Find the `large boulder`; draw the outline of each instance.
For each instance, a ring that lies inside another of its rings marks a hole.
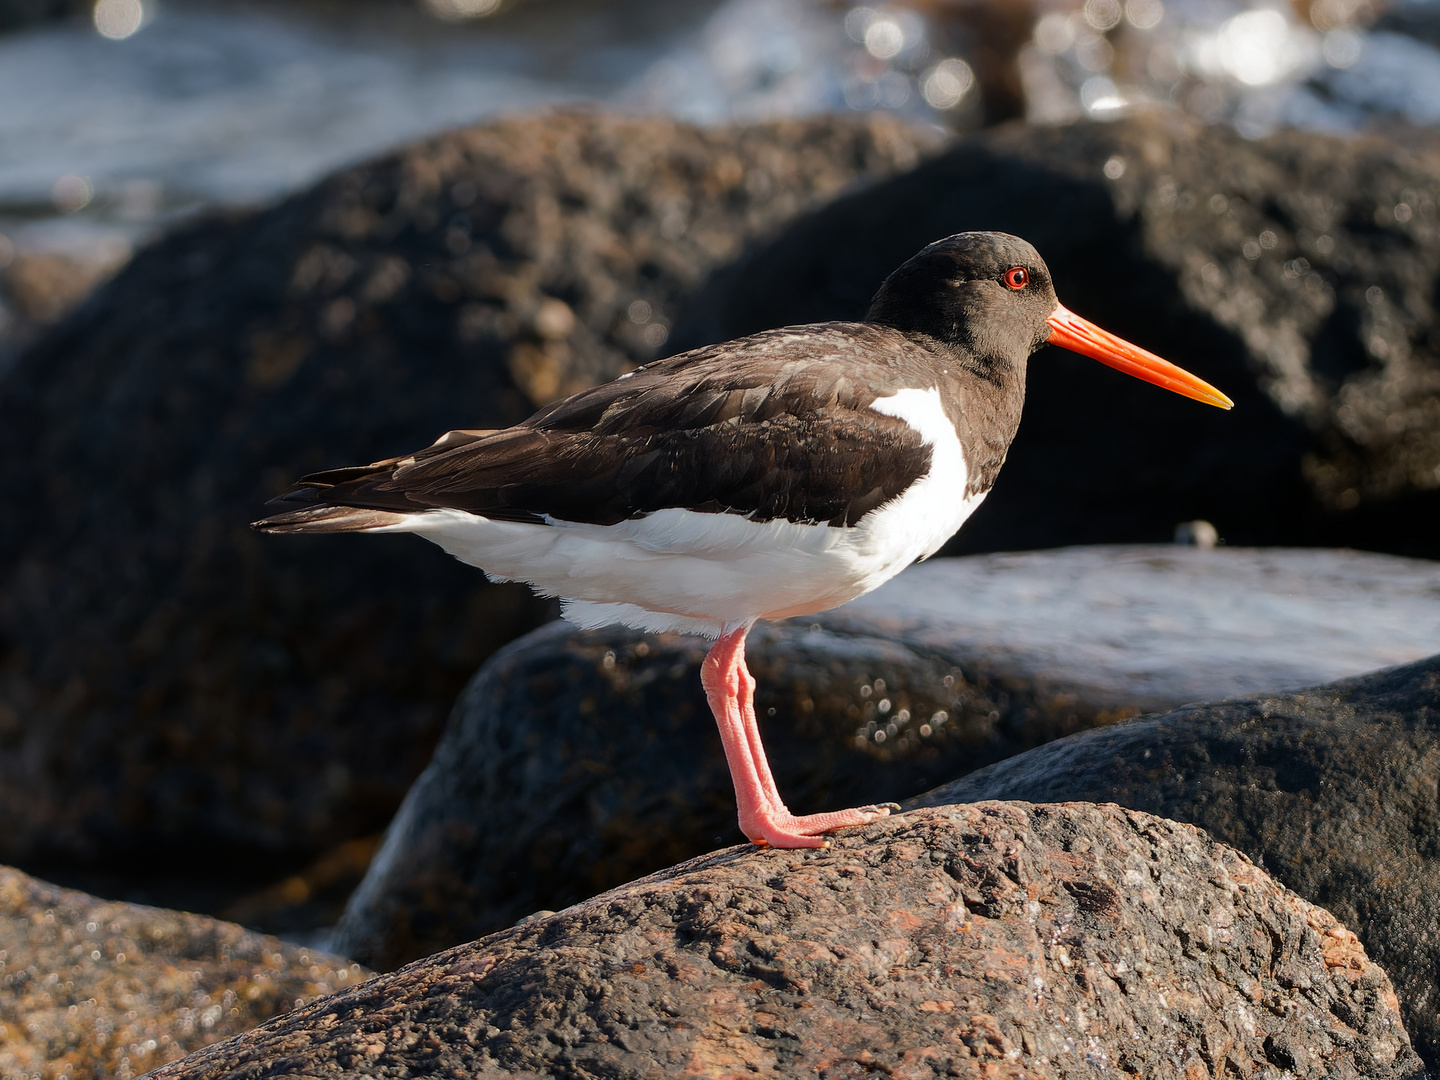
[[[1388,979],[1334,917],[1278,886],[1247,860],[1194,828],[1110,806],[987,803],[915,812],[842,835],[830,851],[722,851],[320,1000],[236,1038],[156,1071],[155,1080],[250,1079],[278,1075],[629,1077],[773,1075],[1052,1078],[1242,1076],[1417,1078],[1424,1072],[1406,1037]]]
[[[319,951],[291,944],[204,916],[98,899],[77,891],[54,887],[10,868],[0,867],[0,1076],[124,1080],[369,977],[361,966]]]
[[[151,247],[18,361],[0,388],[0,686],[0,860],[126,872],[150,859],[185,860],[199,876],[253,867],[251,885],[280,878],[316,852],[383,826],[426,761],[453,698],[487,653],[555,614],[521,586],[498,587],[414,538],[264,539],[246,527],[295,475],[322,467],[362,462],[423,446],[447,428],[508,425],[556,396],[613,376],[660,352],[679,297],[747,244],[842,189],[910,167],[934,137],[883,119],[830,118],[703,130],[675,122],[583,112],[513,119],[441,136],[339,174],[267,211],[198,221]]]
[[[1431,1069],[1440,1069],[1440,814],[1435,793],[1440,782],[1440,656],[1293,694],[1267,695],[1186,708],[1072,736],[980,770],[914,800],[920,806],[979,799],[1102,800],[1196,824],[1218,839],[1239,848],[1300,895],[1331,910],[1358,934],[1370,955],[1391,973],[1414,1044]]]
[[[912,568],[869,596],[828,614],[755,628],[747,648],[769,755],[788,805],[803,813],[897,799],[1072,732],[1190,701],[1309,685],[1429,655],[1440,638],[1440,564],[1352,552],[1183,548],[1172,545],[1082,548],[941,560]],[[696,638],[644,635],[616,628],[582,632],[558,623],[528,635],[492,658],[462,694],[430,766],[411,790],[336,931],[337,949],[383,970],[506,926],[537,909],[561,907],[727,841],[739,842],[732,786],[698,675],[707,644]]]
[[[1440,352],[1435,305],[1440,276],[1440,139],[1428,128],[1346,139],[1288,130],[1257,141],[1167,111],[1069,127],[1002,127],[964,141],[904,176],[836,201],[726,268],[686,304],[671,342],[679,348],[785,323],[861,316],[878,281],[925,242],[967,228],[1017,232],[1034,243],[1054,274],[1060,299],[1076,312],[1195,371],[1236,398],[1236,409],[1224,416],[1057,350],[1035,357],[1024,422],[996,488],[952,546],[951,553],[1085,543],[1166,540],[1177,522],[1204,517],[1232,543],[1354,546],[1429,557],[1440,556]]]

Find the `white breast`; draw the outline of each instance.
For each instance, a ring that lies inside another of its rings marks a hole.
[[[587,627],[619,622],[650,631],[676,630],[715,636],[728,624],[809,614],[835,607],[875,588],[915,560],[931,555],[950,538],[984,497],[964,495],[968,473],[960,443],[935,390],[906,389],[873,403],[875,411],[904,420],[933,449],[930,471],[898,496],[850,526],[751,521],[737,515],[672,508],[607,526],[553,520],[544,525],[495,521],[457,510],[434,510],[412,515],[403,523],[373,531],[413,531],[430,539],[461,560],[484,570],[492,580],[524,580],[543,594],[563,598],[566,617]]]
[[[933,449],[929,472],[898,497],[864,520],[862,526],[874,518],[875,543],[914,552],[903,564],[886,573],[886,579],[916,559],[928,558],[955,534],[984,498],[984,492],[965,497],[968,470],[961,445],[936,389],[904,389],[893,395],[875,400],[873,410],[903,420]]]

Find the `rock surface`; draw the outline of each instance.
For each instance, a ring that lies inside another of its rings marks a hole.
[[[54,1080],[123,1080],[244,1030],[308,1001],[368,978],[361,966],[202,916],[102,900],[73,890],[56,888],[10,868],[0,867],[0,1077]]]
[[[904,176],[835,202],[721,272],[688,302],[671,341],[677,348],[786,323],[861,316],[879,280],[925,242],[964,229],[998,229],[1026,236],[1045,257],[1066,306],[1200,374],[1236,399],[1235,411],[1222,415],[1057,350],[1034,359],[1024,422],[996,488],[955,542],[954,552],[1169,538],[1176,522],[1206,518],[1232,543],[1356,546],[1405,554],[1440,556],[1440,348],[1435,307],[1440,274],[1440,141],[1432,129],[1402,130],[1394,138],[1336,138],[1291,131],[1251,141],[1224,127],[1205,127],[1172,113],[1134,114],[1113,123],[1000,128],[963,142]]]
[[[1044,686],[1054,695],[1068,695],[1092,708],[1125,706],[1150,711],[1193,701],[1307,686],[1430,656],[1440,640],[1440,563],[1346,550],[1218,547],[1209,550],[1179,545],[1099,545],[1088,547],[938,560],[912,568],[872,593],[820,617],[822,624],[835,631],[892,634],[966,658],[967,664]]]
[[[287,1075],[644,1077],[747,1074],[922,1077],[1293,1076],[1419,1077],[1423,1072],[1402,1028],[1390,984],[1348,930],[1197,829],[1111,806],[993,803],[926,810],[847,833],[829,851],[788,852],[735,849],[714,854],[312,1003],[261,1028],[157,1071],[156,1080]]]
[[[896,799],[1074,731],[1194,700],[1309,685],[1428,656],[1440,636],[1440,564],[1352,552],[1181,548],[1170,546],[1084,548],[934,561],[914,568],[854,604],[809,619],[756,627],[748,652],[771,761],[789,806],[804,812]],[[411,791],[337,929],[337,949],[383,970],[506,926],[537,908],[557,908],[728,841],[739,842],[732,787],[698,677],[705,641],[611,629],[583,633],[555,623],[508,647],[482,669],[459,701],[433,761]]]
[[[247,530],[267,500],[302,472],[408,451],[450,428],[510,424],[556,395],[615,375],[659,351],[679,296],[747,243],[843,188],[911,166],[932,137],[881,119],[830,118],[703,130],[670,121],[587,114],[536,115],[451,133],[344,172],[268,211],[195,223],[136,256],[119,276],[22,357],[0,386],[0,454],[15,466],[0,479],[0,773],[0,859],[26,865],[108,867],[183,861],[194,876],[263,864],[281,878],[326,847],[381,829],[426,761],[453,698],[489,651],[554,615],[521,587],[486,587],[481,576],[413,537],[274,542]]]
[[[973,773],[915,800],[917,806],[978,799],[1102,800],[1197,824],[1219,840],[1237,847],[1302,896],[1332,911],[1358,934],[1369,953],[1393,978],[1409,1031],[1431,1070],[1440,1070],[1440,816],[1436,796],[1440,775],[1440,656],[1297,693],[1198,705],[1072,736]]]

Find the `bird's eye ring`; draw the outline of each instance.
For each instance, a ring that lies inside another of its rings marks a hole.
[[[1003,276],[1004,283],[1013,290],[1023,289],[1029,282],[1029,276],[1025,267],[1017,266],[1007,270]]]

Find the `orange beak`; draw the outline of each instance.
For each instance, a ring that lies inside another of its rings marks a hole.
[[[1047,321],[1052,330],[1046,342],[1091,358],[1134,377],[1198,401],[1228,410],[1233,407],[1233,401],[1214,387],[1177,366],[1102,329],[1059,305]]]

